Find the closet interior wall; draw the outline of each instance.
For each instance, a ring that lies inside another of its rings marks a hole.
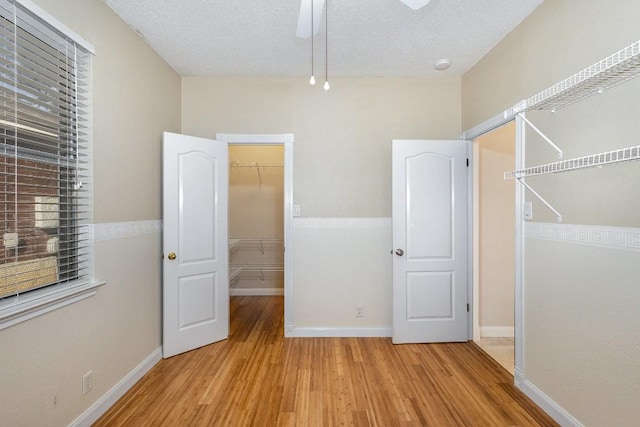
[[[284,247],[283,243],[284,229],[284,182],[283,167],[284,153],[282,145],[229,145],[229,235],[230,295],[282,295],[284,287]]]

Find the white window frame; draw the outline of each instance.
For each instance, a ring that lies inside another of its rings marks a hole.
[[[106,283],[102,281],[96,281],[93,276],[93,225],[88,225],[81,231],[88,234],[87,240],[89,244],[88,252],[90,273],[88,274],[89,280],[79,282],[63,283],[32,291],[17,296],[4,299],[0,302],[0,330],[17,324],[90,297],[97,293],[97,288]],[[95,54],[95,47],[48,13],[29,0],[14,0],[14,2],[30,12],[54,30],[69,38],[80,47],[91,54]],[[92,175],[91,148],[88,148],[88,154],[89,174]],[[93,191],[89,189],[88,194],[91,206],[93,201]],[[89,114],[89,126],[91,126],[91,114]]]

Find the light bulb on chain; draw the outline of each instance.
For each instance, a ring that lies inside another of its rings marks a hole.
[[[326,80],[323,87],[325,91],[328,91],[330,88],[329,82],[327,81]]]
[[[310,79],[309,80],[310,85],[315,85],[316,83],[316,81],[314,75],[311,75]]]

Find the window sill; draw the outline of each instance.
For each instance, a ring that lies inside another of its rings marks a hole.
[[[93,296],[97,293],[97,288],[105,284],[107,282],[102,281],[73,286],[65,289],[59,289],[52,293],[51,291],[40,294],[36,291],[25,296],[10,298],[6,301],[0,302],[0,330],[7,328],[41,315],[77,302]]]

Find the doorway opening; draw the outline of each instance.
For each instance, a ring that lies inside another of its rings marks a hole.
[[[229,150],[229,278],[230,296],[251,295],[273,296],[284,295],[284,334],[293,329],[293,286],[292,279],[293,231],[293,134],[217,134],[216,139],[227,143]]]
[[[280,145],[267,145],[229,144],[229,208],[228,225],[229,247],[229,284],[230,296],[284,296],[284,147]]]
[[[515,123],[513,121],[478,137],[474,141],[474,205],[473,262],[474,342],[512,374],[514,373],[515,337],[514,339],[515,279],[515,196],[514,181],[504,181],[502,171],[513,170],[515,163]]]

